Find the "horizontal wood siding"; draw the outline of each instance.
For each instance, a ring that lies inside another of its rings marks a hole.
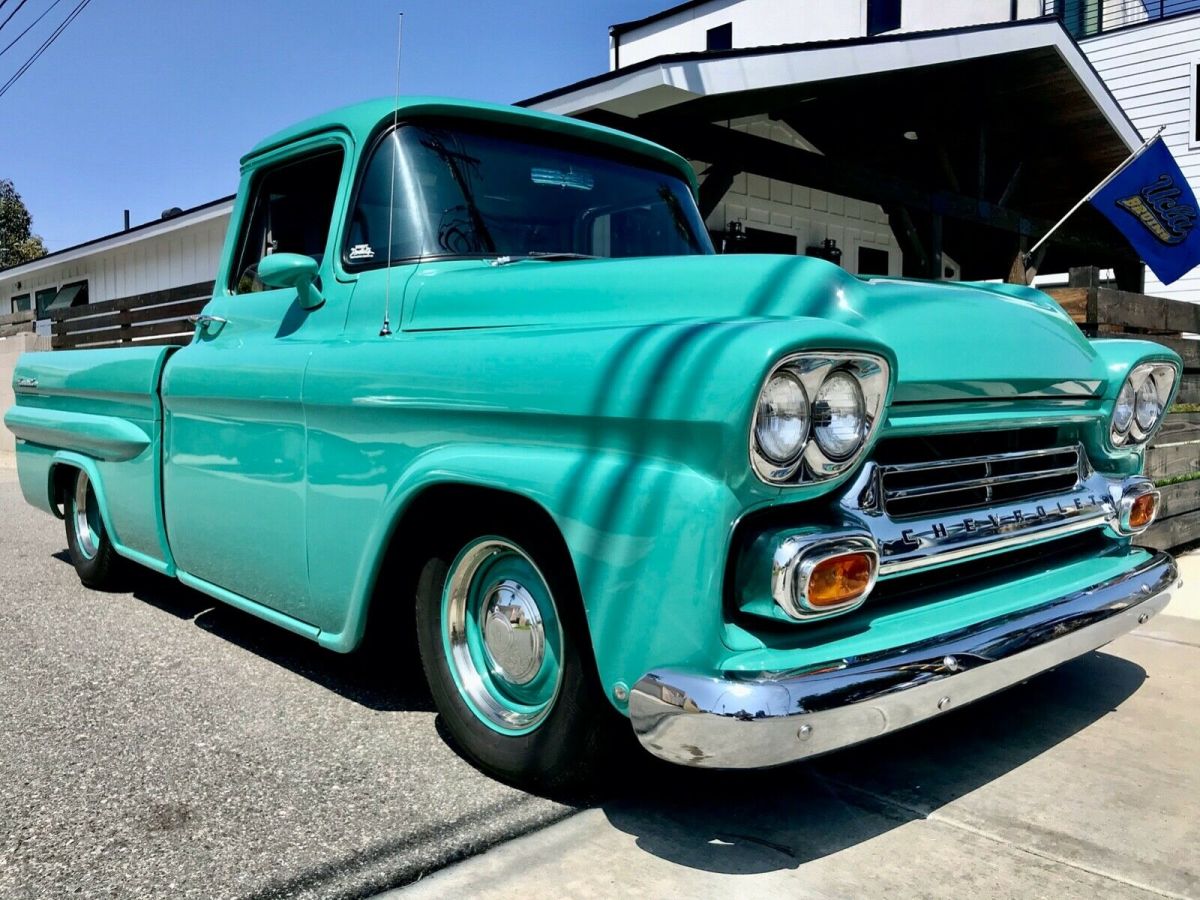
[[[1199,12],[1094,37],[1080,42],[1084,52],[1137,128],[1146,136],[1165,125],[1163,137],[1193,188],[1200,194],[1200,150],[1189,147],[1191,120],[1191,68],[1200,58],[1200,16]],[[1150,294],[1200,302],[1200,271],[1194,271],[1169,286],[1163,286],[1147,269],[1145,290]]]
[[[97,251],[81,258],[59,263],[47,259],[45,267],[18,277],[6,277],[0,273],[0,312],[8,312],[12,296],[83,280],[88,281],[89,301],[94,304],[131,296],[157,292],[178,286],[213,281],[219,262],[229,218],[227,213],[168,233],[149,236],[120,247]]]

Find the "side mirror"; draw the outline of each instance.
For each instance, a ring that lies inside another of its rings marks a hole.
[[[275,253],[265,257],[258,262],[257,273],[262,283],[273,288],[295,288],[298,292],[300,305],[306,309],[315,309],[323,304],[324,298],[315,283],[319,264],[310,256],[292,253]]]

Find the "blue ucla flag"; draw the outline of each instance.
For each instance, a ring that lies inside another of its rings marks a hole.
[[[1157,136],[1092,195],[1090,202],[1115,225],[1163,284],[1170,284],[1200,264],[1200,229],[1196,228],[1199,213],[1195,195],[1162,139]]]

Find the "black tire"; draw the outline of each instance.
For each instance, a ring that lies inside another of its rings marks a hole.
[[[468,758],[491,776],[517,786],[549,794],[577,796],[594,793],[600,786],[597,775],[600,761],[615,762],[614,754],[623,749],[631,733],[628,722],[608,703],[600,686],[575,576],[562,545],[543,533],[512,521],[490,523],[494,527],[474,529],[470,536],[436,542],[420,571],[416,592],[416,629],[422,665],[445,730]],[[509,542],[531,560],[550,590],[551,604],[561,625],[561,680],[555,697],[539,722],[525,733],[504,733],[484,723],[456,683],[443,635],[443,597],[451,570],[466,549],[492,539]]]
[[[99,508],[94,489],[86,472],[81,469],[68,481],[63,499],[65,529],[69,555],[83,585],[92,589],[107,591],[121,589],[128,575],[128,563],[116,553],[99,512]]]

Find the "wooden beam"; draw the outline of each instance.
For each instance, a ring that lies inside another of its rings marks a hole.
[[[736,175],[740,173],[733,167],[720,165],[713,165],[708,169],[704,181],[700,184],[699,197],[699,208],[702,219],[707,220],[731,187]]]
[[[928,277],[935,280],[940,280],[945,277],[943,267],[943,219],[941,214],[935,213],[931,218],[929,268]]]
[[[1183,544],[1189,543],[1200,537],[1200,511],[1194,511],[1158,521],[1142,534],[1135,538],[1135,544],[1160,550],[1168,550]]]
[[[1024,163],[1020,162],[1016,167],[998,201],[997,205],[1001,207],[1008,207],[1015,191],[1018,185],[1022,174]]]
[[[928,188],[888,174],[717,125],[645,116],[635,119],[595,109],[585,116],[591,121],[643,136],[669,147],[687,158],[706,160],[794,184],[808,186],[868,202],[903,206],[914,212],[938,213],[946,217],[1025,235],[1047,231],[1053,223],[1048,220],[1032,219],[1013,210],[974,197]],[[1064,230],[1055,234],[1054,242],[1104,254],[1107,258],[1130,257],[1130,252],[1114,242]]]
[[[887,205],[883,207],[903,255],[903,272],[908,277],[920,277],[929,270],[928,256],[909,212],[904,206]]]

